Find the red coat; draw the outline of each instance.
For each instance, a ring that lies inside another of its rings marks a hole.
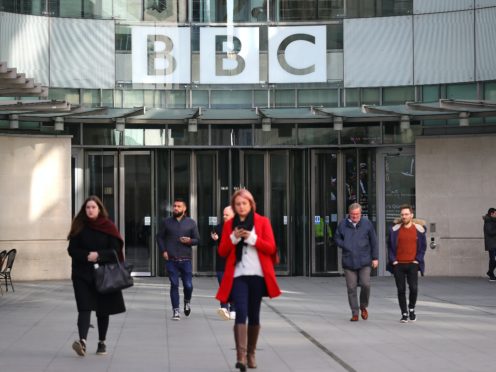
[[[269,297],[273,298],[279,296],[281,292],[277,283],[274,268],[274,262],[277,251],[271,224],[268,218],[255,213],[254,216],[254,226],[257,236],[257,240],[255,246],[257,250],[267,290]],[[216,298],[223,303],[228,302],[233,285],[236,257],[236,247],[231,241],[230,235],[232,231],[233,218],[224,224],[222,237],[218,249],[219,256],[226,257],[225,271]]]

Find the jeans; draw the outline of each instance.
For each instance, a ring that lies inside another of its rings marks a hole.
[[[496,257],[495,259],[496,251],[494,250],[490,250],[488,251],[489,257],[489,264],[488,275],[490,276],[494,276],[494,271],[496,267]]]
[[[353,315],[358,315],[359,311],[359,308],[367,308],[369,303],[370,289],[370,280],[371,266],[366,266],[357,270],[345,269],[344,270],[347,288],[348,298],[349,304]],[[358,303],[357,292],[358,280],[361,288],[360,293],[360,301]]]
[[[254,276],[242,276],[234,278],[234,281],[231,294],[235,304],[236,304],[236,315],[235,324],[246,324],[246,320],[248,317],[248,325],[252,326],[260,324],[260,310],[262,297],[266,290],[265,287],[265,282],[263,277],[252,275]]]
[[[184,302],[190,302],[192,295],[193,288],[192,281],[192,265],[191,260],[166,260],[166,267],[169,275],[170,285],[171,283],[170,292],[171,303],[173,309],[179,309],[179,276],[180,274],[183,286],[184,296]]]
[[[399,305],[402,313],[403,314],[407,313],[406,292],[406,287],[405,278],[408,283],[409,289],[409,302],[408,307],[411,309],[415,308],[416,303],[417,299],[418,289],[418,264],[412,263],[399,263],[394,266],[394,275],[397,288]]]

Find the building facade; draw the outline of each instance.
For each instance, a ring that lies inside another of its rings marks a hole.
[[[427,275],[482,275],[487,261],[482,242],[482,214],[496,202],[492,186],[496,174],[489,151],[496,143],[496,0],[383,0],[299,1],[277,0],[163,0],[0,1],[0,61],[35,80],[40,86],[36,99],[30,93],[12,93],[10,85],[0,90],[0,135],[5,144],[0,187],[2,201],[21,217],[36,206],[42,211],[29,220],[33,233],[25,235],[15,228],[17,219],[5,219],[1,226],[0,246],[19,246],[18,275],[22,277],[65,277],[69,269],[59,262],[51,270],[39,250],[50,239],[49,258],[65,254],[65,238],[71,218],[88,194],[99,194],[125,237],[127,258],[133,262],[137,275],[164,275],[154,237],[162,218],[168,216],[174,196],[188,199],[190,215],[198,221],[202,241],[195,249],[194,269],[200,276],[214,273],[214,249],[208,237],[233,191],[244,186],[255,194],[258,211],[271,218],[281,258],[277,271],[282,275],[340,275],[340,252],[333,242],[333,232],[351,202],[361,202],[365,214],[376,226],[381,246],[378,275],[385,275],[385,242],[387,230],[404,202],[415,206],[417,216],[426,219],[433,248],[427,255]],[[20,195],[18,183],[26,185],[27,175],[39,170],[42,157],[48,170],[55,166],[61,171],[49,177],[63,192],[52,195],[46,179],[29,177],[32,186]],[[54,209],[68,220],[39,231]],[[70,153],[64,158],[44,156],[37,144],[46,144],[47,153],[64,153],[69,141]],[[32,148],[25,157],[11,156],[19,150]],[[32,146],[16,146],[23,141],[32,141]],[[29,194],[28,204],[17,203]]]

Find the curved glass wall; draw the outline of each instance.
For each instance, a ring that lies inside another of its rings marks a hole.
[[[413,0],[257,0],[73,0],[69,1],[55,0],[0,0],[0,11],[4,11],[16,13],[57,17],[104,19],[117,19],[133,21],[146,21],[180,23],[190,22],[223,23],[231,21],[245,23],[274,21],[278,22],[321,21],[344,18],[377,17],[406,15],[412,13]]]

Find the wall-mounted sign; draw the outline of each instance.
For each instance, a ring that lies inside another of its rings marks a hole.
[[[200,45],[199,62],[200,84],[260,84],[260,68],[259,27],[200,27]],[[187,27],[132,26],[132,83],[158,84],[173,83],[191,84],[191,29]],[[268,27],[268,83],[294,83],[327,82],[327,72],[326,26],[297,26],[293,27]]]

